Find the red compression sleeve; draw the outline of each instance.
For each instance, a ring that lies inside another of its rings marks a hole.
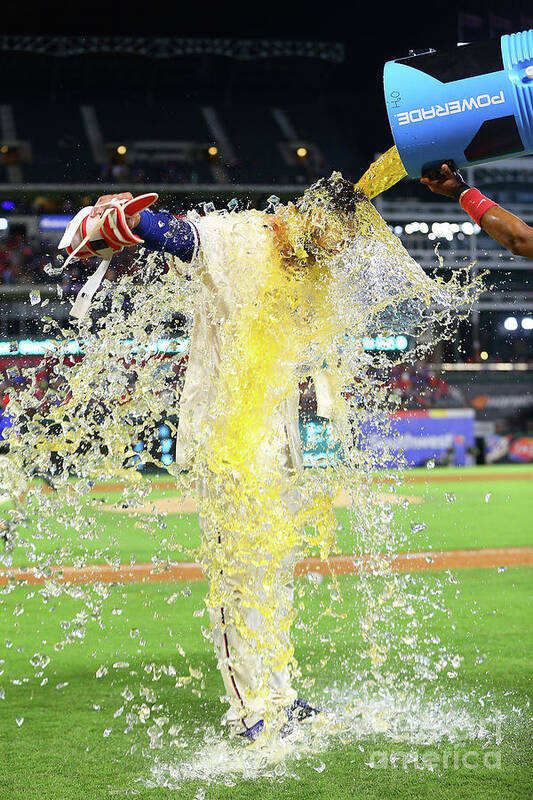
[[[462,208],[473,220],[477,225],[481,226],[481,220],[486,211],[492,207],[498,205],[496,202],[486,197],[476,188],[471,188],[461,194],[459,202]]]

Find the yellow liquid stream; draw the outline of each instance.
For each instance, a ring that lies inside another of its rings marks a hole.
[[[365,173],[355,185],[355,188],[360,189],[370,199],[371,199],[389,189],[403,178],[407,173],[398,153],[396,146],[393,146],[372,163]]]

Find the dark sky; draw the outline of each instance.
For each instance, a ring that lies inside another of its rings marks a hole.
[[[177,0],[173,2],[109,0],[48,0],[32,13],[17,13],[20,4],[3,4],[0,35],[17,34],[96,36],[167,36],[178,37],[322,40],[344,42],[347,60],[342,68],[322,74],[315,69],[315,86],[311,77],[305,93],[305,78],[297,84],[293,95],[296,102],[309,102],[317,88],[329,93],[328,79],[345,91],[340,102],[345,102],[349,127],[360,147],[363,159],[391,145],[382,92],[383,65],[388,60],[408,55],[410,50],[433,48],[443,50],[455,47],[458,37],[458,11],[478,15],[483,21],[483,29],[469,39],[484,39],[491,35],[490,25],[495,16],[509,19],[516,31],[522,28],[521,15],[533,17],[533,0],[508,0],[504,3],[491,0],[464,0],[460,2],[392,0],[344,0],[309,2],[251,0],[247,3],[237,0],[210,2]],[[48,89],[51,83],[59,92],[67,74],[73,74],[73,81],[87,82],[94,67],[88,58],[85,72],[73,63],[38,62],[25,56],[10,61],[9,53],[0,58],[3,86],[10,87],[9,73],[28,74],[22,86],[38,85],[38,75],[42,69],[41,84],[49,72]],[[230,68],[219,61],[207,67],[213,75],[213,83],[223,84],[230,71],[232,85],[238,87],[243,75],[248,77],[245,62]],[[144,61],[136,74],[132,74],[132,89],[150,75],[158,78],[169,65],[154,60],[147,68]],[[183,82],[188,80],[189,64],[183,58],[173,65],[177,91],[183,92]],[[191,84],[196,80],[191,69]],[[16,63],[16,70],[9,67]]]
[[[426,46],[432,42],[439,45],[452,42],[456,36],[458,10],[487,16],[491,11],[497,15],[517,18],[522,13],[533,17],[533,2],[529,0],[483,1],[444,2],[437,0],[392,2],[388,0],[338,0],[334,2],[279,2],[228,0],[217,2],[193,2],[181,0],[155,2],[130,0],[80,0],[68,3],[63,0],[46,0],[30,13],[20,13],[21,4],[3,4],[1,19],[1,34],[16,33],[110,35],[183,36],[321,39],[343,40],[368,52],[374,49],[384,52],[388,58],[393,53]]]

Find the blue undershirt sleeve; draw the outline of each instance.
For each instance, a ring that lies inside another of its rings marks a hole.
[[[197,253],[199,242],[198,232],[195,226],[186,219],[174,216],[167,211],[154,211],[147,209],[141,212],[139,225],[132,231],[143,240],[143,246],[149,250],[166,253],[175,256],[184,262],[189,263],[193,261]]]

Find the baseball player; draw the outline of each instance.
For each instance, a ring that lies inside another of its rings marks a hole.
[[[191,464],[198,452],[205,452],[205,443],[210,433],[217,393],[225,320],[229,319],[240,302],[238,276],[231,272],[227,220],[235,215],[210,214],[196,220],[148,208],[157,198],[153,194],[134,199],[130,192],[101,196],[94,206],[81,211],[67,230],[60,245],[67,248],[70,257],[99,255],[105,261],[77,298],[72,312],[83,315],[113,253],[127,246],[142,246],[174,258],[174,267],[180,274],[194,268],[200,272],[201,287],[195,310],[187,372],[181,397],[176,459],[183,467]],[[292,685],[288,660],[271,671],[265,688],[265,665],[259,644],[266,624],[260,610],[264,572],[260,559],[239,557],[234,564],[217,572],[216,578],[224,603],[209,610],[218,664],[230,706],[223,720],[236,733],[253,740],[262,729],[267,709],[279,709],[288,724],[313,718],[319,711],[298,697]],[[326,258],[338,259],[347,246],[358,247],[361,308],[377,305],[387,312],[387,297],[398,291],[394,271],[403,268],[402,287],[415,299],[408,314],[404,301],[401,313],[413,321],[437,294],[445,291],[427,277],[383,224],[384,233],[391,241],[380,244],[378,256],[373,257],[371,224],[355,245],[358,205],[367,199],[339,175],[318,182],[322,199],[328,202],[328,225],[315,208],[308,218],[298,256],[303,264]],[[298,382],[293,391],[274,408],[268,422],[272,431],[267,447],[259,448],[256,456],[260,474],[268,474],[269,468],[288,478],[303,466],[298,417]],[[282,255],[281,264],[294,253],[294,242],[289,235],[286,213],[241,212],[255,242],[263,241]],[[293,575],[298,552],[295,547],[280,562],[275,581],[276,612],[280,619],[279,636],[290,653],[289,624],[280,623],[292,619]],[[318,415],[330,419],[337,396],[326,370],[314,376]],[[212,530],[212,524],[200,513],[200,523],[205,539],[213,549],[230,547],[235,533],[231,528]],[[296,488],[282,498],[288,513],[297,514],[301,501]],[[305,197],[292,208],[294,219],[305,218],[309,209]],[[209,497],[209,475],[205,471],[198,483],[200,499]],[[243,629],[254,633],[250,636],[243,635]]]
[[[219,363],[222,346],[223,326],[214,324],[212,319],[228,319],[234,310],[239,297],[224,259],[224,218],[211,214],[193,222],[187,218],[142,206],[155,201],[155,195],[135,199],[129,192],[100,196],[94,207],[78,214],[60,243],[72,257],[104,256],[106,260],[100,270],[99,281],[113,253],[125,246],[139,246],[174,257],[174,267],[181,273],[187,266],[202,272],[201,292],[195,311],[187,372],[181,397],[176,460],[182,466],[190,465],[210,427],[205,425],[216,396]],[[257,596],[261,595],[263,570],[254,563],[240,563],[216,577],[227,602],[222,606],[209,610],[217,658],[230,706],[223,720],[233,732],[253,740],[262,729],[266,705],[282,710],[287,724],[310,719],[317,713],[292,687],[289,666],[271,672],[266,693],[264,689],[264,666],[260,650],[255,643],[261,638],[263,619],[255,603],[246,603],[251,591]],[[293,392],[273,414],[274,446],[263,450],[258,457],[263,459],[262,467],[268,469],[268,463],[287,476],[303,466],[298,419],[298,383]],[[293,576],[297,553],[295,548],[283,561],[277,574],[280,615],[292,615]],[[285,246],[283,219],[278,214],[253,214],[249,221],[259,237],[267,237],[280,249]],[[318,229],[311,231],[307,246],[310,252],[320,249],[333,252],[342,247],[343,234]],[[347,217],[361,198],[354,191],[352,183],[344,181],[344,198],[336,198],[343,216]],[[327,381],[321,375],[316,381],[319,414],[328,417],[331,398]],[[300,506],[298,491],[291,491],[283,498],[288,511],[295,514]],[[232,530],[216,530],[215,543],[223,547],[231,539]],[[94,280],[89,289],[81,292],[77,302],[83,313],[95,285]],[[196,487],[201,498],[209,494],[208,480],[202,478]],[[256,635],[250,638],[241,634],[239,620]],[[207,521],[200,515],[200,525],[206,535]]]

